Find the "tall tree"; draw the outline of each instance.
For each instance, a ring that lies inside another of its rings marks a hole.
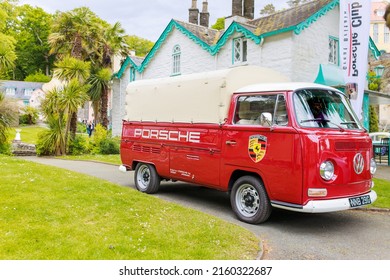
[[[124,30],[119,23],[115,23],[115,24],[111,26],[107,26],[103,29],[103,33],[100,50],[102,54],[100,59],[102,59],[98,65],[97,69],[95,68],[96,75],[94,75],[95,81],[100,84],[101,90],[101,98],[100,111],[98,115],[100,115],[100,122],[104,128],[108,129],[108,102],[109,82],[111,79],[111,70],[114,56],[119,55],[125,57],[128,53],[129,47],[127,43]]]
[[[275,6],[272,4],[267,4],[267,5],[263,7],[264,8],[260,10],[260,15],[264,15],[263,16],[274,14],[276,11]]]
[[[48,77],[49,75],[54,63],[55,56],[49,54],[50,48],[48,41],[48,37],[51,30],[52,20],[53,16],[45,12],[42,8],[34,7],[27,5],[17,6],[16,11],[18,12],[17,16],[13,20],[11,35],[17,40],[16,49],[16,53],[18,57],[16,61],[15,74],[15,79],[20,80],[24,80],[26,76],[39,72],[45,73]]]
[[[14,69],[16,57],[15,48],[15,40],[11,37],[7,35],[0,33],[0,79],[10,79],[9,70]]]
[[[301,5],[305,3],[311,2],[314,0],[290,0],[286,2],[288,3],[287,4],[291,7],[295,7]]]
[[[85,81],[89,78],[90,72],[90,62],[85,62],[80,60],[73,57],[66,56],[61,61],[56,64],[56,68],[54,72],[54,76],[61,80],[65,83],[65,87],[64,92],[67,93],[67,87],[72,86],[74,91],[76,87],[73,81],[77,81],[80,89],[84,90],[85,97],[87,95],[88,87],[85,87]],[[73,139],[75,138],[77,127],[77,110],[67,110],[65,114],[69,114],[70,121],[67,123],[66,132],[66,136],[69,128],[70,131],[70,138]],[[82,107],[83,103],[79,104],[75,99],[75,104],[78,104],[78,107]],[[87,99],[80,98],[77,100],[82,100],[87,101]],[[76,98],[76,94],[71,95]],[[65,138],[68,139],[68,137]]]
[[[95,116],[106,129],[108,126],[107,110],[109,85],[112,77],[112,72],[110,68],[103,68],[94,73],[93,72],[88,80],[88,83],[90,86],[88,93],[92,102]]]
[[[126,36],[125,39],[128,45],[128,48],[131,50],[135,51],[135,54],[138,56],[143,57],[141,56],[146,56],[152,48],[154,44],[153,42],[134,35],[130,35],[132,36]]]

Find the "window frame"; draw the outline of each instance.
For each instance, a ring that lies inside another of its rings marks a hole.
[[[172,50],[172,63],[171,74],[172,76],[181,75],[181,48],[178,44],[174,46]]]
[[[333,37],[334,36],[329,36],[328,43],[328,63],[334,65],[339,66],[340,64],[340,53],[339,48],[340,50],[339,43],[339,38]],[[334,59],[331,59],[331,55],[332,57]]]
[[[247,63],[248,61],[248,42],[247,38],[243,37],[237,37],[239,38],[234,38],[232,44],[232,64],[234,65]],[[238,47],[236,46],[237,42],[239,44]],[[239,57],[236,56],[237,52],[239,55]]]

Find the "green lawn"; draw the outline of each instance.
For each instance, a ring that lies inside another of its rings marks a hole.
[[[85,155],[80,155],[74,156],[68,155],[70,156],[62,156],[57,158],[72,160],[76,160],[93,161],[107,163],[119,165],[121,164],[120,154],[112,155],[102,155],[96,154],[98,155],[91,155],[87,154]]]
[[[38,134],[43,131],[47,129],[46,128],[39,126],[19,126],[21,127],[11,128],[9,131],[9,138],[11,142],[15,137],[16,133],[16,129],[21,129],[20,136],[21,134],[21,141],[25,143],[32,144],[36,144],[38,139]]]
[[[383,208],[390,208],[390,181],[379,179],[374,179],[374,183],[375,183],[374,189],[377,193],[378,195],[378,199],[373,203],[372,207]]]
[[[0,259],[7,260],[102,260],[116,260],[120,259],[137,260],[153,260],[252,259],[256,258],[259,248],[259,239],[249,231],[206,214],[155,198],[132,189],[76,173],[0,155],[1,178],[0,183]]]

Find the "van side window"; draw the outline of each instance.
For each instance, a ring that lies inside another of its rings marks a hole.
[[[286,102],[284,95],[280,94],[279,96],[278,94],[277,102],[275,108],[275,114],[274,123],[279,126],[287,126],[288,124],[288,115],[287,111]]]
[[[275,111],[275,107],[277,99],[277,95],[247,95],[241,96],[238,99],[235,111],[235,116],[234,123],[240,125],[255,125],[268,127],[272,125],[273,121],[273,116]]]

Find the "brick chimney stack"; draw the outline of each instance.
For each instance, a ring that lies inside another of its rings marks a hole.
[[[249,19],[253,19],[254,17],[254,0],[232,0],[232,16],[237,16],[244,17]]]
[[[232,0],[232,16],[242,16],[243,14],[243,0]]]
[[[192,0],[192,6],[189,10],[189,21],[190,23],[198,25],[199,11],[199,9],[197,7],[197,0]]]
[[[250,19],[254,19],[254,0],[244,0],[244,11],[243,16],[246,18]]]
[[[203,6],[202,11],[200,14],[200,25],[205,27],[209,27],[209,21],[210,15],[208,11],[208,4],[207,0],[203,2]]]

